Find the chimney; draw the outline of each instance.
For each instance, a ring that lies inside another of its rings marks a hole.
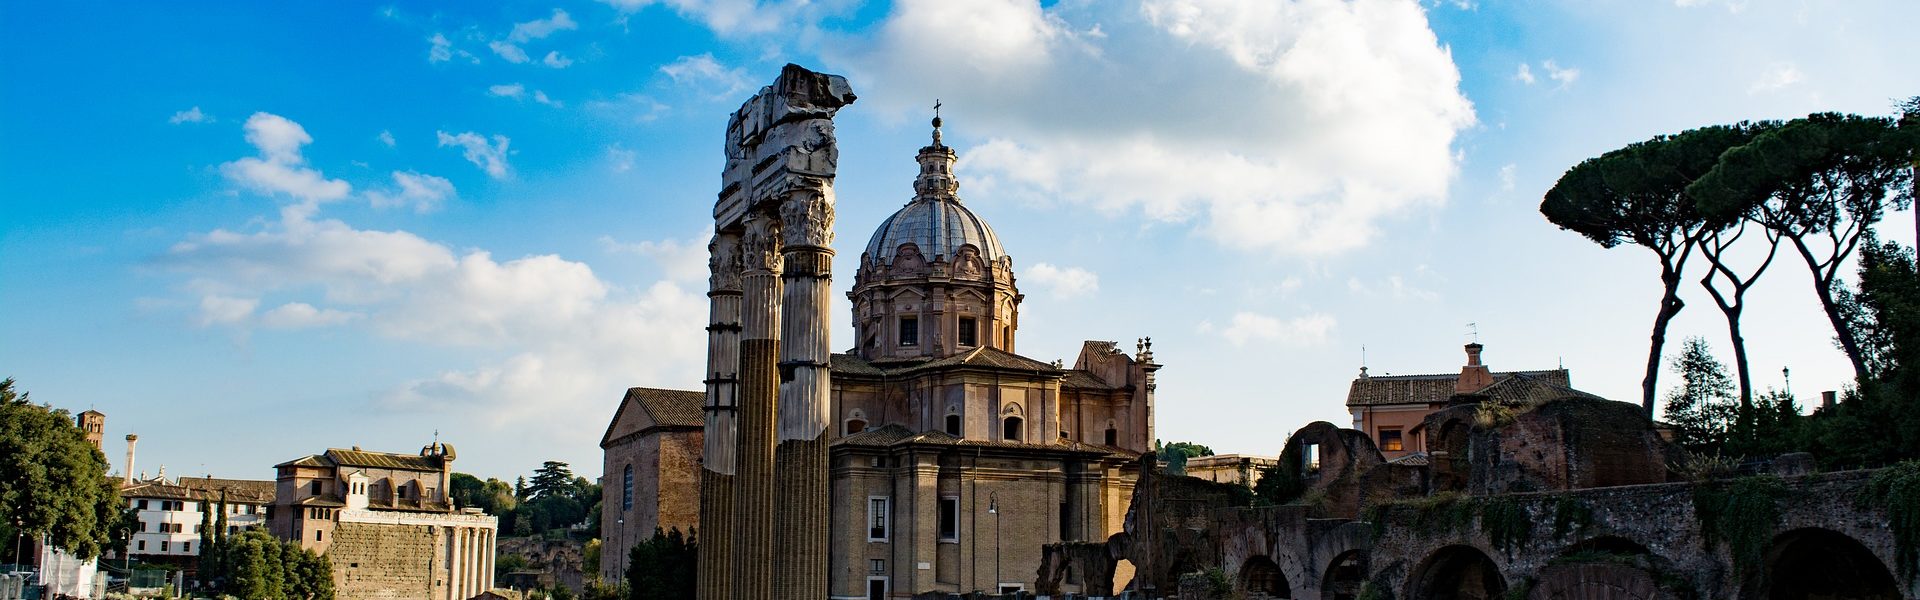
[[[1822,401],[1822,409],[1827,410],[1832,410],[1835,406],[1837,402],[1837,391],[1824,391],[1821,393]]]
[[[135,452],[135,447],[137,439],[137,435],[133,434],[128,434],[125,438],[127,443],[126,462],[123,484],[130,485],[134,482]]]
[[[1470,343],[1465,346],[1468,362],[1463,368],[1456,384],[1456,394],[1467,394],[1476,392],[1492,384],[1493,380],[1490,370],[1482,362],[1481,357],[1482,345],[1477,343]]]

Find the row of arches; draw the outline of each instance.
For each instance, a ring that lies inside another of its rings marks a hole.
[[[1763,557],[1760,570],[1739,583],[1738,598],[1775,600],[1813,598],[1883,599],[1896,600],[1905,597],[1888,567],[1859,541],[1832,530],[1805,527],[1777,535]],[[1563,559],[1539,571],[1526,597],[1539,600],[1569,600],[1591,598],[1644,598],[1669,597],[1659,590],[1653,570],[1666,568],[1665,560],[1639,544],[1622,537],[1604,536],[1570,546],[1561,555]],[[1513,584],[1501,571],[1500,564],[1478,548],[1467,545],[1447,545],[1428,554],[1408,573],[1401,591],[1408,600],[1492,600],[1505,597]],[[1367,552],[1351,549],[1331,559],[1321,577],[1318,597],[1324,600],[1356,600],[1369,575]],[[1301,595],[1274,560],[1265,554],[1246,558],[1240,566],[1236,584],[1247,598],[1295,598]],[[1581,557],[1608,557],[1583,561]]]

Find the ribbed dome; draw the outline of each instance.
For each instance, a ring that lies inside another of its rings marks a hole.
[[[929,262],[939,256],[951,261],[963,245],[971,244],[977,248],[983,261],[991,263],[1003,256],[1004,252],[993,230],[981,219],[957,201],[941,199],[918,199],[908,204],[882,222],[868,243],[866,253],[875,260],[890,264],[899,247],[908,243],[914,243]]]

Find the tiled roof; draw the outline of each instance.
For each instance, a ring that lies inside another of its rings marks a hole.
[[[705,392],[635,387],[629,389],[624,401],[637,403],[654,423],[661,426],[687,426],[698,427],[704,425],[703,406],[705,402]]]
[[[1088,370],[1076,369],[1066,370],[1066,376],[1062,383],[1062,387],[1073,388],[1110,390],[1120,389],[1126,386],[1110,384],[1106,382],[1097,375]]]
[[[420,471],[440,471],[442,467],[441,460],[437,457],[422,456],[415,454],[403,454],[331,448],[326,451],[326,457],[337,465]]]
[[[1387,461],[1388,464],[1411,466],[1425,466],[1429,465],[1429,456],[1423,452],[1416,452],[1411,454]]]
[[[177,480],[178,485],[196,490],[210,500],[219,500],[222,491],[226,492],[227,499],[232,502],[269,503],[273,500],[277,492],[276,481],[227,479],[204,477],[200,478],[182,477]]]
[[[1352,382],[1346,404],[1350,406],[1403,404],[1436,404],[1445,403],[1456,394],[1457,374],[1425,374],[1423,375],[1373,376],[1357,378]],[[1507,372],[1492,373],[1495,383],[1482,390],[1493,389],[1506,380],[1518,375],[1523,375],[1535,380],[1566,387],[1569,378],[1568,373],[1564,368],[1554,370]]]
[[[967,367],[1061,374],[1065,372],[1051,364],[990,347],[980,347],[969,351],[931,360],[920,360],[878,363],[868,362],[850,354],[831,354],[831,367],[834,374],[876,376],[902,376],[932,370],[960,367]]]
[[[293,466],[298,467],[315,467],[330,468],[335,466],[333,462],[329,460],[323,455],[309,455],[297,459],[276,465],[276,468]]]
[[[1599,396],[1566,386],[1566,371],[1547,371],[1542,374],[1530,373],[1515,373],[1508,377],[1499,379],[1494,383],[1472,394],[1503,404],[1514,405],[1537,405],[1554,400],[1569,398],[1604,399]]]

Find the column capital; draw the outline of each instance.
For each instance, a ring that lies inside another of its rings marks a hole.
[[[741,289],[741,275],[743,268],[741,252],[741,237],[738,233],[725,232],[716,234],[710,239],[709,247],[710,291],[718,293],[738,293]]]
[[[780,272],[782,265],[780,233],[781,229],[779,221],[769,215],[757,212],[748,214],[744,220],[745,229],[741,244],[742,259],[745,271],[749,274],[776,274]]]
[[[832,226],[835,218],[833,197],[831,188],[821,181],[807,181],[808,185],[789,190],[786,199],[778,208],[783,228],[784,242],[789,248],[808,247],[826,248],[830,246],[834,237]]]

